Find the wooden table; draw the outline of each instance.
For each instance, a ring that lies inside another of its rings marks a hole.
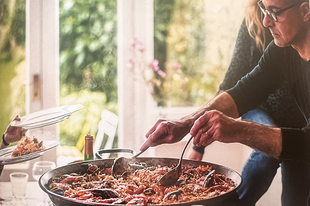
[[[27,189],[25,201],[27,202],[27,206],[52,206],[53,204],[46,193],[41,189],[38,183],[39,182],[28,182],[27,185]],[[12,193],[11,183],[9,182],[0,182],[0,206],[11,206],[13,198]]]

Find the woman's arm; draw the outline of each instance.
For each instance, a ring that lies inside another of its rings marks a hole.
[[[2,136],[2,142],[0,148],[1,149],[3,149],[10,145],[9,144],[13,142],[18,141],[24,136],[27,130],[26,130],[21,127],[14,127],[9,125],[6,130],[5,132]],[[13,120],[20,121],[20,118],[18,114]],[[0,164],[0,176],[2,172],[4,166]]]

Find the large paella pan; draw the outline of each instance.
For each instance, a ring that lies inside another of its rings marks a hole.
[[[47,193],[54,204],[58,206],[67,205],[65,206],[99,205],[123,205],[129,203],[120,198],[120,195],[109,189],[109,186],[101,187],[100,189],[96,188],[96,190],[90,186],[90,189],[84,189],[82,195],[87,194],[94,196],[101,196],[100,199],[104,196],[108,199],[118,198],[124,201],[117,201],[113,202],[106,201],[96,202],[85,200],[82,198],[70,198],[70,194],[65,196],[62,192],[57,192],[58,188],[52,187],[52,182],[61,177],[63,183],[70,183],[66,177],[70,177],[70,174],[74,174],[78,177],[85,176],[91,166],[95,166],[94,168],[98,171],[109,171],[109,168],[113,165],[114,159],[104,159],[102,160],[96,160],[76,163],[57,168],[48,172],[40,177],[39,184],[43,191]],[[183,160],[182,165],[184,170],[194,168],[209,168],[206,170],[213,170],[224,180],[233,182],[234,186],[222,193],[217,195],[211,196],[205,199],[191,199],[195,201],[186,202],[182,201],[170,201],[157,202],[162,205],[208,205],[212,206],[229,205],[234,205],[237,201],[237,195],[236,190],[240,187],[242,180],[240,176],[236,171],[221,165],[201,161]],[[154,167],[158,169],[159,165],[162,168],[175,166],[178,162],[178,159],[170,158],[156,158],[149,157],[145,158],[137,158],[135,164],[135,170],[139,171],[141,165],[148,168]],[[174,191],[170,188],[170,194],[166,194],[164,198],[177,198],[183,192],[178,189]],[[154,202],[137,201],[135,205],[153,205]],[[136,194],[137,200],[140,197],[150,195],[141,191],[141,195]],[[144,192],[148,189],[149,194],[159,191],[152,191],[148,188],[144,186]],[[126,176],[118,177],[123,179],[127,177],[131,178],[130,174],[123,174]],[[141,186],[139,182],[134,182],[137,186]],[[189,184],[194,184],[191,182],[186,182]]]

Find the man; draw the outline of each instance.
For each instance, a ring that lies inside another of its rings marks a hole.
[[[198,146],[206,146],[215,141],[227,143],[238,142],[246,145],[279,159],[288,159],[310,163],[310,128],[309,124],[310,112],[310,15],[309,2],[304,0],[263,0],[258,3],[262,11],[265,15],[263,22],[264,26],[268,28],[273,36],[274,40],[267,48],[256,68],[239,81],[233,88],[224,92],[217,96],[209,103],[195,112],[178,120],[173,121],[163,120],[158,120],[146,135],[147,139],[140,149],[142,150],[149,146],[155,146],[164,143],[171,143],[179,141],[189,132],[195,137],[193,143]],[[237,118],[246,112],[257,107],[267,98],[269,94],[274,92],[284,81],[288,83],[295,100],[305,117],[306,126],[301,129],[297,128],[281,128],[266,126],[250,122],[243,121]],[[309,172],[305,171],[305,185],[307,180]],[[306,200],[303,200],[303,205],[306,205]]]

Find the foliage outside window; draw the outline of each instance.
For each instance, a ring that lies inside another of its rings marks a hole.
[[[79,138],[84,138],[84,135],[89,133],[95,135],[97,130],[97,125],[100,119],[100,114],[103,109],[107,109],[113,112],[117,113],[117,71],[116,58],[117,54],[116,45],[116,30],[117,26],[116,15],[116,0],[97,0],[91,1],[69,0],[59,0],[60,44],[60,104],[62,105],[79,103],[84,105],[84,108],[78,112],[75,116],[61,123],[60,133],[61,145],[69,145],[74,146],[77,142]]]
[[[161,104],[168,107],[185,106],[201,106],[210,100],[215,94],[227,68],[231,57],[232,51],[243,14],[242,5],[245,0],[233,1],[221,0],[217,1],[205,0],[198,0],[194,2],[190,0],[168,0],[164,1],[158,0],[154,0],[154,48],[155,46],[154,56],[159,62],[159,68],[163,70],[167,74],[166,81],[162,84],[161,91],[157,93],[163,97]],[[188,81],[185,85],[170,80],[174,74],[168,66],[170,62],[178,62],[181,66],[183,78],[187,77]]]
[[[16,114],[25,115],[25,81],[26,75],[25,42],[25,9],[26,11],[25,0],[1,0],[0,3],[0,86],[1,101],[0,114],[1,123],[0,126],[0,131],[4,132],[7,126],[15,116]]]

